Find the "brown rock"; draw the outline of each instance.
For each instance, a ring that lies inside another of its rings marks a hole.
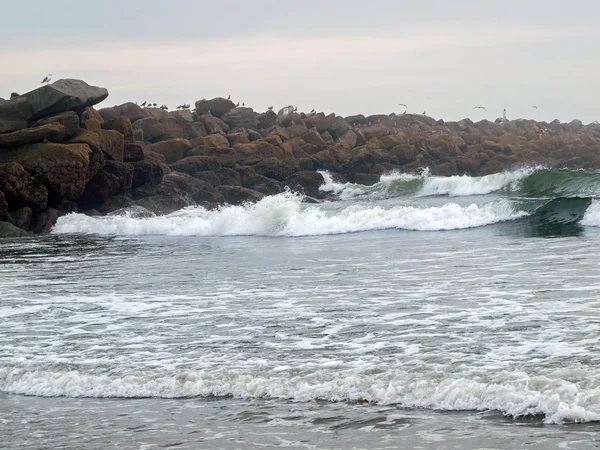
[[[95,175],[88,183],[85,187],[85,190],[79,201],[83,208],[81,209],[88,209],[101,204],[106,199],[114,195],[127,192],[132,185],[134,171],[133,167],[129,164],[111,160],[107,160],[102,170]]]
[[[105,107],[107,108],[102,108],[98,110],[98,114],[106,121],[114,120],[118,115],[117,110],[116,112],[115,108],[109,107]]]
[[[24,207],[30,207],[37,211],[42,211],[47,208],[48,198],[48,190],[44,184],[34,178],[18,163],[13,162],[11,163],[0,164],[0,191],[4,192],[4,195],[11,209],[15,210]]]
[[[231,128],[247,128],[258,129],[258,122],[257,115],[252,108],[246,107],[235,107],[228,112],[223,115],[222,120]]]
[[[162,183],[156,186],[145,186],[140,188],[135,191],[136,205],[141,206],[158,215],[162,215],[169,214],[193,204],[188,195],[182,191],[173,183]]]
[[[238,144],[233,146],[237,163],[241,165],[252,165],[268,158],[272,158],[272,157],[281,159],[294,157],[292,154],[279,147],[277,147],[262,141],[256,141],[249,144]]]
[[[92,107],[87,107],[80,117],[80,126],[83,128],[91,131],[100,129],[104,121],[103,117]]]
[[[278,138],[282,141],[281,142],[291,139],[287,132],[286,129],[279,125],[277,125],[272,127],[264,133],[264,138],[275,136],[280,137]]]
[[[203,99],[196,102],[195,105],[197,114],[206,114],[210,112],[210,114],[217,117],[221,117],[236,107],[234,103],[224,98],[218,97],[210,100]]]
[[[154,143],[162,140],[168,138],[168,131],[161,122],[154,118],[144,118],[136,121],[132,125],[134,132],[137,130],[142,130],[143,134],[144,141]]]
[[[49,233],[51,229],[55,224],[59,217],[63,215],[58,209],[48,208],[47,210],[38,215],[36,219],[35,230],[33,230],[37,233]]]
[[[201,146],[191,150],[186,153],[186,157],[189,156],[205,156],[209,157],[216,158],[219,163],[222,167],[227,167],[231,168],[235,167],[236,163],[235,154],[234,150],[227,148],[216,148]]]
[[[277,122],[277,115],[274,111],[270,110],[268,112],[262,113],[257,116],[258,123],[258,127],[261,129],[267,129],[272,126]]]
[[[250,143],[250,141],[246,132],[239,132],[231,133],[231,132],[227,135],[227,139],[230,145],[241,144],[245,144]]]
[[[303,122],[301,123],[295,123],[285,129],[286,132],[290,140],[291,139],[298,138],[304,135],[309,132],[309,131],[305,124]]]
[[[190,142],[184,139],[174,139],[156,143],[149,146],[150,150],[157,153],[164,155],[166,160],[166,164],[172,164],[184,158],[185,158],[186,152],[187,151],[192,148]]]
[[[87,182],[92,174],[89,171],[92,151],[87,144],[67,144],[41,143],[27,145],[11,150],[0,152],[0,162],[17,162],[31,174],[42,182],[49,188],[50,194],[58,198],[64,198],[70,200],[77,200],[84,191]]]
[[[27,207],[23,207],[11,213],[12,219],[13,224],[17,227],[23,230],[27,231],[30,229],[33,217],[33,212],[31,208]]]
[[[197,115],[197,121],[203,124],[208,134],[224,134],[230,131],[230,127],[224,122],[220,118],[210,115],[203,114],[205,115]]]
[[[124,136],[117,131],[100,129],[94,132],[98,134],[100,142],[100,148],[106,157],[115,161],[123,162],[124,148]]]
[[[287,178],[285,181],[285,185],[294,191],[311,197],[320,199],[325,197],[324,192],[320,191],[319,187],[325,183],[323,176],[320,173],[311,171],[300,171]]]
[[[320,134],[314,131],[310,131],[301,138],[306,143],[314,146],[317,150],[317,152],[326,149],[327,145],[323,139]]]
[[[80,132],[80,118],[76,112],[72,111],[66,111],[61,113],[50,116],[37,121],[34,126],[38,126],[50,124],[58,124],[63,125],[65,129],[64,136],[66,138],[72,137]]]
[[[195,177],[199,172],[208,171],[214,171],[219,170],[221,166],[216,158],[204,156],[190,156],[192,157],[187,157],[169,166],[172,171],[182,172]]]
[[[104,130],[113,130],[121,133],[124,137],[125,142],[135,142],[132,125],[129,119],[122,116],[120,116],[110,121],[106,121],[100,126]]]
[[[5,221],[0,221],[0,238],[8,238],[23,237],[28,236],[28,233],[22,229],[15,226]]]
[[[208,183],[184,173],[174,172],[173,173],[166,175],[163,180],[163,184],[172,183],[179,189],[184,192],[197,204],[210,204],[210,205],[222,202],[223,200],[217,189],[213,187]]]
[[[240,174],[236,171],[230,168],[223,168],[223,167],[215,172],[218,177],[220,185],[242,186],[241,181]]]
[[[65,136],[65,127],[57,123],[54,123],[20,130],[4,134],[0,134],[0,148],[7,148],[45,141],[56,142],[60,142]]]
[[[252,167],[246,166],[238,166],[236,169],[240,175],[242,186],[262,193],[266,195],[275,195],[284,191],[284,185],[280,182],[264,176],[257,174]]]
[[[211,134],[204,137],[205,145],[209,147],[220,148],[229,148],[229,143],[228,139],[224,136],[220,134]]]
[[[145,151],[147,148],[144,143],[135,142],[133,143],[125,143],[124,149],[123,160],[125,162],[130,162],[141,161],[146,158]],[[162,156],[164,162],[166,161],[163,154]]]
[[[8,204],[2,191],[0,191],[0,222],[12,222],[12,218],[8,211]]]
[[[240,205],[248,203],[252,203],[260,201],[265,196],[261,193],[253,190],[238,186],[220,186],[219,189],[220,194],[223,196],[225,202],[232,205]]]
[[[357,144],[357,134],[350,130],[336,140],[335,145],[343,149],[348,150],[354,148]]]
[[[142,161],[131,162],[130,164],[133,168],[132,188],[136,189],[143,186],[154,186],[161,183],[164,175],[162,165],[158,162],[151,159],[147,159]]]
[[[361,129],[361,131],[367,140],[368,142],[372,138],[380,138],[389,134],[390,134],[389,128],[382,124],[373,124],[375,125],[368,126]]]
[[[391,157],[397,164],[402,165],[408,164],[416,161],[417,154],[416,150],[413,146],[404,144],[394,147],[390,152]]]
[[[192,140],[199,137],[205,136],[208,134],[206,128],[204,124],[199,122],[194,122],[190,123],[185,123],[183,130],[183,134],[185,139]]]
[[[144,119],[148,117],[148,113],[144,111],[141,107],[133,103],[129,102],[124,104],[117,107],[119,115],[128,118],[132,124],[139,120]],[[110,119],[105,119],[106,120],[112,120]]]
[[[283,159],[273,158],[266,158],[253,165],[253,169],[259,174],[282,182],[299,170],[298,161],[294,158],[287,158]]]

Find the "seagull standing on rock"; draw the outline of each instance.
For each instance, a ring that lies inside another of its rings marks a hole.
[[[49,84],[49,83],[51,80],[52,74],[47,74],[49,75],[45,77],[41,82],[41,84],[45,84],[43,83]]]
[[[273,110],[273,106],[269,106],[268,109],[269,110]]]
[[[143,107],[146,105],[147,101],[145,101],[140,105]]]

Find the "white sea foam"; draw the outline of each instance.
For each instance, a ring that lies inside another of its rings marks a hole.
[[[461,176],[441,177],[426,177],[422,188],[418,195],[423,196],[441,195],[460,196],[485,195],[505,189],[513,191],[518,189],[521,180],[528,176],[536,170],[535,168],[527,168],[514,171],[509,171],[478,177]]]
[[[337,367],[299,374],[296,368],[279,367],[254,373],[240,370],[191,371],[174,374],[158,373],[146,369],[122,376],[111,374],[89,374],[75,370],[63,371],[28,370],[21,368],[0,367],[0,390],[9,393],[50,397],[138,398],[143,397],[177,398],[203,396],[232,396],[238,398],[278,398],[304,402],[316,400],[335,401],[365,401],[380,404],[443,410],[497,410],[512,416],[545,415],[545,423],[588,422],[600,420],[600,386],[596,383],[576,383],[559,378],[544,376],[531,376],[524,372],[501,372],[489,380],[448,375],[441,379],[433,374],[418,374],[403,372],[354,373]]]
[[[449,177],[431,176],[429,170],[425,169],[421,174],[412,174],[393,172],[382,175],[379,182],[371,187],[352,183],[342,183],[334,181],[332,176],[327,172],[322,172],[325,182],[319,189],[324,192],[329,192],[344,200],[362,197],[375,198],[386,198],[409,194],[406,190],[407,185],[416,181],[421,181],[421,186],[415,190],[414,194],[418,196],[435,196],[439,195],[456,196],[463,196],[484,195],[503,190],[514,191],[518,189],[521,181],[539,168],[532,167],[477,177],[471,177],[466,175]]]
[[[396,206],[389,208],[361,204],[357,204],[338,209],[331,209],[336,204],[303,206],[300,196],[289,193],[283,193],[278,195],[267,197],[257,203],[240,206],[227,206],[211,211],[200,207],[185,209],[167,216],[134,218],[128,215],[100,217],[91,217],[81,214],[72,214],[60,218],[52,231],[56,234],[71,233],[83,233],[105,235],[185,235],[218,236],[245,235],[280,236],[301,236],[339,234],[373,230],[396,229],[431,231],[469,228],[482,226],[523,217],[526,213],[514,210],[509,201],[496,201],[481,206],[474,204],[466,206],[450,203],[437,207]]]
[[[593,200],[591,205],[587,209],[583,219],[582,218],[581,224],[585,226],[600,227],[600,201],[596,200]]]

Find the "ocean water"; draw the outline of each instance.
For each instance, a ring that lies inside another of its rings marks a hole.
[[[0,447],[12,449],[49,448],[198,448],[533,449],[600,449],[600,274],[598,263],[600,236],[600,173],[529,168],[480,178],[390,174],[372,187],[337,182],[327,173],[323,187],[335,200],[307,205],[291,192],[269,197],[256,204],[215,210],[189,208],[164,217],[151,217],[138,207],[101,218],[75,214],[60,218],[51,235],[0,241]]]

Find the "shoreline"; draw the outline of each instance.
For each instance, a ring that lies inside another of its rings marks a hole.
[[[328,198],[319,188],[325,181],[320,171],[328,171],[336,181],[371,185],[378,182],[383,174],[394,172],[416,174],[424,170],[435,176],[467,175],[473,177],[502,172],[526,165],[573,169],[600,169],[600,123],[585,124],[577,120],[567,123],[527,120],[474,122],[468,119],[450,123],[414,114],[339,117],[332,114],[299,112],[292,106],[260,113],[221,97],[196,101],[194,111],[184,108],[168,111],[159,107],[142,107],[132,103],[98,109],[92,107],[109,97],[106,89],[87,85],[84,81],[67,78],[0,102],[0,238],[48,232],[60,216],[72,212],[99,215],[138,205],[160,216],[193,205],[199,205],[211,209],[224,204],[238,205],[290,190],[301,193],[314,202]]]

